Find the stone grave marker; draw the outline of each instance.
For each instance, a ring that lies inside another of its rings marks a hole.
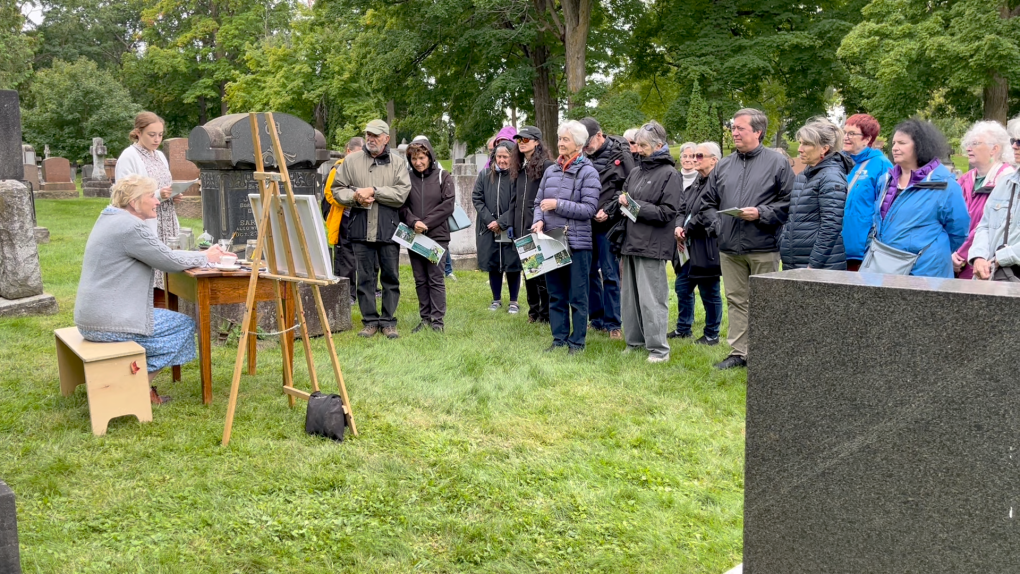
[[[801,269],[754,276],[750,280],[750,341],[746,398],[746,442],[743,569],[747,574],[834,573],[1020,572],[1020,418],[1016,347],[1020,337],[1020,287],[1015,284]]]
[[[27,187],[18,180],[0,180],[0,316],[14,316],[40,314],[54,314],[58,310],[55,298],[43,292],[43,285],[32,219],[31,197]]]
[[[112,182],[106,177],[106,173],[104,169],[96,169],[93,167],[87,175],[83,172],[83,195],[86,197],[110,197]],[[100,166],[104,165],[107,150],[105,146],[102,138],[93,138],[93,143],[89,150],[93,158],[93,162],[92,166]]]
[[[107,179],[114,183],[116,182],[115,172],[116,168],[117,158],[106,158],[103,165],[104,165]]]
[[[36,197],[44,199],[66,199],[79,197],[77,188],[71,177],[71,166],[67,159],[59,157],[50,157],[43,160],[42,171],[43,182],[41,183],[40,190],[36,193]]]
[[[11,90],[0,90],[0,180],[24,180],[24,160],[22,144],[22,134],[18,92]]]
[[[6,483],[0,480],[0,572],[7,574],[20,574],[21,572],[17,524],[16,505],[15,495]]]
[[[174,181],[188,181],[198,179],[200,175],[200,171],[197,165],[187,159],[188,138],[171,138],[163,141],[163,150],[168,160],[171,176]],[[202,211],[201,188],[199,184],[195,184],[182,194],[175,204],[175,209],[179,217],[192,218],[202,218]]]

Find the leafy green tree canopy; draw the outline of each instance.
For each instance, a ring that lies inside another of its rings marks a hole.
[[[83,57],[72,63],[56,60],[53,67],[37,72],[28,95],[23,114],[24,138],[38,150],[49,144],[52,154],[79,161],[90,158],[88,151],[94,137],[103,137],[111,155],[119,153],[128,143],[127,135],[131,129],[134,115],[141,110],[131,99],[128,91],[111,72],[99,69],[95,62]]]

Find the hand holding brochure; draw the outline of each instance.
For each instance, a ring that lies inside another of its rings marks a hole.
[[[718,210],[718,213],[730,216],[739,218],[744,208],[730,208],[728,209]]]
[[[566,236],[566,228],[548,229],[548,234],[540,232],[534,233],[518,238],[514,242],[521,259],[525,278],[530,279],[561,267],[568,265],[572,262]]]
[[[195,179],[188,181],[173,181],[171,184],[172,191],[171,192],[171,198],[175,197],[185,192],[192,186],[199,183],[200,179]]]
[[[637,216],[640,210],[640,206],[628,196],[627,205],[620,205],[621,210],[624,215],[633,222],[636,222]],[[627,196],[627,193],[622,195]]]
[[[432,264],[438,264],[445,253],[445,249],[433,240],[422,234],[417,233],[403,223],[399,223],[392,239],[397,243],[405,247],[410,251],[427,258]]]

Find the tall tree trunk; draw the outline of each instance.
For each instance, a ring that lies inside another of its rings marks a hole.
[[[585,88],[586,78],[586,48],[589,31],[592,8],[592,0],[560,0],[563,10],[565,30],[565,66],[567,79],[568,97],[568,110],[573,110],[575,106],[582,104],[578,99],[578,94]]]
[[[387,122],[390,127],[390,131],[389,134],[391,142],[391,146],[396,147],[395,137],[396,139],[396,131],[394,125],[396,119],[395,108],[395,101],[392,99],[386,103],[387,117]]]
[[[993,84],[989,86],[985,86],[983,93],[983,119],[997,121],[1004,125],[1007,123],[1008,115],[1008,80],[996,72],[993,77]]]
[[[535,114],[535,125],[541,130],[546,148],[555,151],[556,133],[558,118],[558,103],[553,91],[554,86],[549,69],[549,48],[543,44],[538,44],[531,48],[530,54],[534,70],[533,83]]]
[[[326,99],[324,95],[315,106],[313,110],[313,117],[315,128],[325,136],[326,136],[328,142],[328,136],[326,128],[326,117],[328,112],[326,104]]]
[[[220,116],[224,116],[228,114],[228,104],[225,97],[225,87],[226,83],[225,81],[221,81],[218,88],[220,100]]]
[[[207,121],[207,105],[206,101],[205,96],[199,96],[197,101],[199,108],[199,125],[204,125]]]

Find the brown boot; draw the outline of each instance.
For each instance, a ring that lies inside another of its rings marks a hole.
[[[379,327],[375,325],[368,325],[363,328],[358,334],[358,336],[366,338],[370,338],[376,335],[379,331]]]
[[[623,339],[622,335],[622,331],[619,329],[614,329],[610,331],[609,336],[611,340],[621,340]]]
[[[391,326],[387,326],[382,329],[383,334],[390,339],[395,339],[399,337],[399,334],[396,327]]]

